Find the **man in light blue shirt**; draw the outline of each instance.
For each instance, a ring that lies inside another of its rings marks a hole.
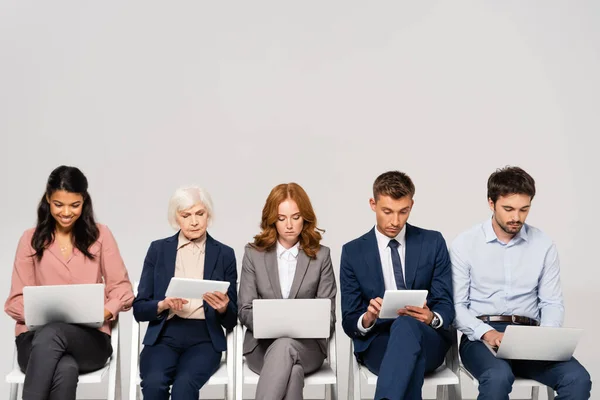
[[[493,172],[488,181],[488,202],[493,213],[492,217],[458,236],[451,246],[451,253],[454,299],[456,313],[455,326],[464,334],[461,341],[460,352],[463,363],[467,369],[479,382],[479,400],[508,400],[515,376],[536,380],[556,390],[560,399],[583,400],[590,398],[591,384],[590,375],[575,358],[565,362],[547,362],[520,360],[504,360],[495,357],[482,342],[494,347],[500,346],[506,326],[513,324],[561,327],[563,320],[564,310],[560,279],[560,267],[556,247],[550,238],[538,229],[525,223],[535,192],[535,182],[531,176],[519,167],[507,167]]]

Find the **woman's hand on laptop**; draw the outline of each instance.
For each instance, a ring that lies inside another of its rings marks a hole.
[[[503,338],[504,333],[499,332],[495,330],[491,330],[487,332],[482,336],[482,340],[486,342],[491,346],[497,348],[499,347]]]
[[[213,308],[219,313],[222,314],[226,311],[229,301],[228,295],[226,293],[222,293],[217,291],[210,293],[204,293],[203,299]]]
[[[167,297],[163,300],[158,302],[158,308],[157,313],[160,314],[166,310],[171,309],[175,311],[180,311],[183,309],[183,305],[188,303],[189,301],[185,299],[171,297]]]

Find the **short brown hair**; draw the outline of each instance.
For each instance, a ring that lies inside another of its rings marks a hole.
[[[299,237],[300,248],[311,258],[315,258],[317,253],[320,248],[321,234],[324,230],[317,228],[317,219],[310,201],[309,197],[301,186],[295,183],[289,183],[287,184],[281,184],[272,189],[267,199],[262,212],[261,226],[261,232],[254,237],[254,241],[251,245],[255,248],[261,251],[268,251],[276,248],[277,238],[277,230],[275,225],[278,218],[278,208],[281,203],[288,199],[294,200],[299,208],[300,214],[305,222]]]
[[[398,171],[388,171],[378,176],[373,185],[373,196],[376,202],[380,195],[389,196],[396,200],[406,196],[413,197],[415,193],[415,187],[410,177],[405,173]]]
[[[525,171],[522,168],[514,166],[507,166],[497,170],[489,176],[487,187],[487,196],[494,204],[500,196],[506,196],[514,194],[522,194],[529,195],[532,200],[536,192],[534,179]]]

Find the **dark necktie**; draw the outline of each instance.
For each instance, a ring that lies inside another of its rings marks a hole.
[[[391,239],[388,245],[390,248],[395,280],[398,290],[402,290],[406,289],[406,287],[402,270],[402,263],[398,252],[399,242],[395,239]]]

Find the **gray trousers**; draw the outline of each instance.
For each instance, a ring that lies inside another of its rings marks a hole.
[[[251,352],[245,355],[248,366],[252,371],[260,375],[256,391],[256,400],[303,400],[304,376],[319,369],[323,363],[325,357],[316,339],[300,339],[280,338],[275,340],[265,339],[259,340],[259,345]]]
[[[23,390],[23,400],[75,400],[79,373],[90,372],[102,368],[112,353],[110,336],[96,329],[64,323],[50,323],[36,331],[22,333],[16,339],[18,364],[25,375]]]

